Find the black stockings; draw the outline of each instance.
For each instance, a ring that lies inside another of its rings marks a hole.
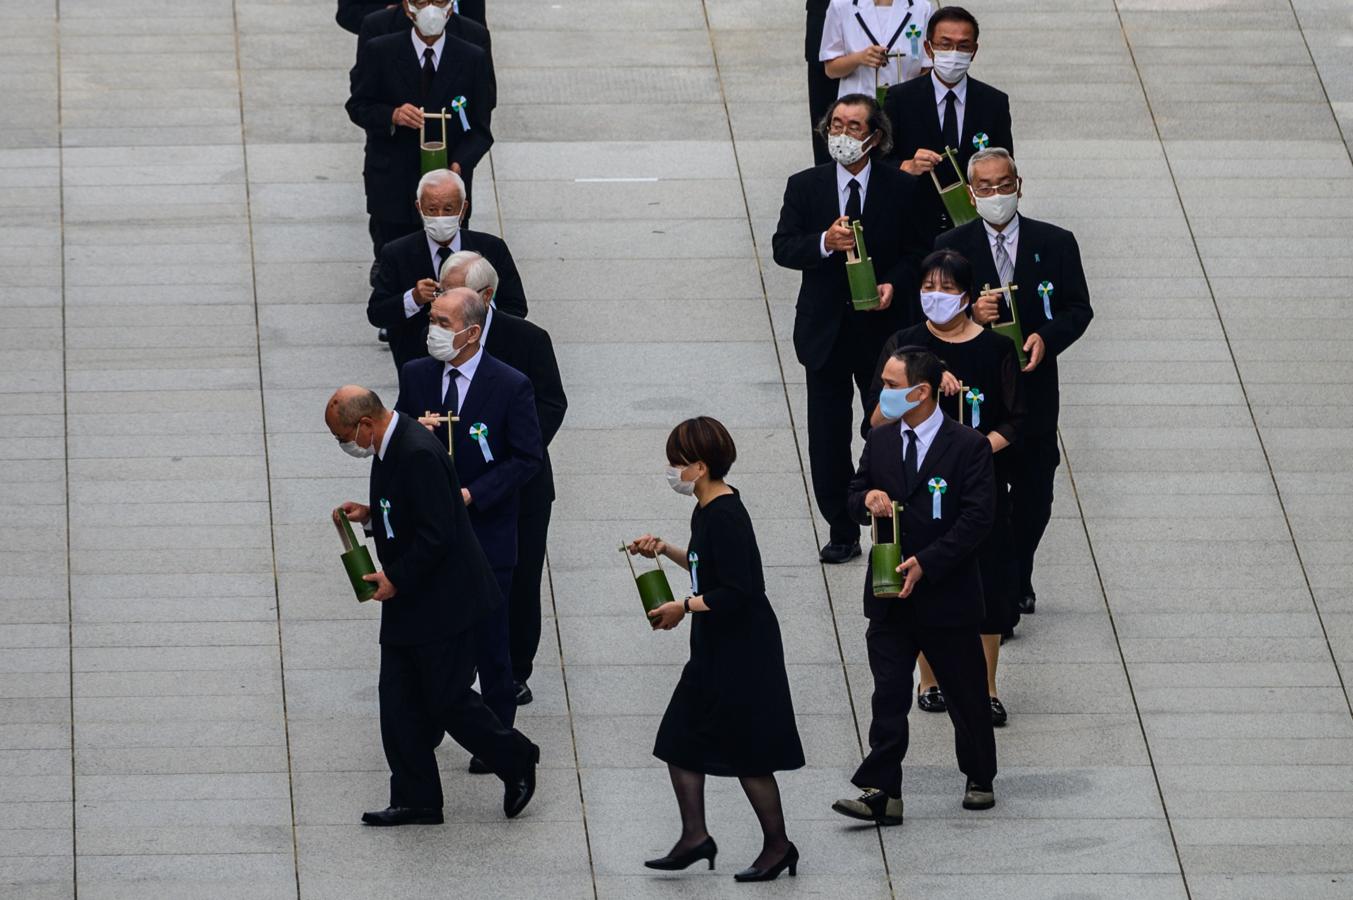
[[[780,794],[776,780],[772,775],[739,778],[740,783],[756,815],[763,833],[763,845],[761,853],[752,865],[758,868],[767,868],[782,860],[789,848]],[[705,775],[669,764],[669,773],[678,804],[682,821],[682,837],[669,853],[676,855],[693,849],[709,837],[706,825],[704,797]]]

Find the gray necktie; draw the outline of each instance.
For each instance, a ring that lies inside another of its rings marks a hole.
[[[1014,267],[1005,247],[1006,237],[1005,233],[997,233],[995,238],[996,244],[994,255],[994,259],[1002,285],[1008,285],[1013,282]]]

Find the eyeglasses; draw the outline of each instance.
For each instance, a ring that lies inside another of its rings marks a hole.
[[[858,137],[868,133],[868,126],[857,122],[853,121],[846,124],[842,124],[837,122],[832,122],[829,127],[828,133],[832,135],[838,135],[843,133]]]
[[[990,197],[996,194],[1009,195],[1016,193],[1019,187],[1019,181],[1014,181],[1003,182],[997,185],[989,185],[985,184],[977,185],[972,185],[973,194],[978,197]]]
[[[974,53],[976,48],[976,43],[972,41],[961,41],[956,43],[951,41],[942,40],[937,42],[932,42],[931,46],[933,50],[940,52],[953,52]]]
[[[449,6],[452,0],[409,0],[410,6],[416,9],[420,9],[432,5],[443,7]]]

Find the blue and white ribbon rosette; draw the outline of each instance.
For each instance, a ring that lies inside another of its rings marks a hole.
[[[1045,316],[1050,321],[1053,317],[1051,306],[1051,298],[1054,287],[1053,282],[1044,280],[1037,287],[1038,294],[1042,300],[1044,307]]]
[[[943,478],[935,477],[928,482],[928,486],[929,490],[932,495],[932,519],[938,519],[942,518],[942,496],[947,490],[947,483]]]
[[[472,439],[476,441],[486,462],[493,462],[494,458],[488,440],[488,428],[484,423],[480,422],[471,425],[469,432]]]
[[[467,104],[467,99],[463,94],[454,98],[451,103],[451,107],[457,114],[464,132],[470,131],[471,127],[465,112]]]
[[[387,539],[394,539],[394,534],[390,519],[390,513],[391,505],[389,499],[381,498],[379,504],[382,511],[382,517]]]
[[[972,143],[975,149],[979,151],[985,149],[989,146],[990,140],[988,134],[984,132],[976,132],[972,139]]]
[[[976,428],[980,427],[980,412],[981,404],[985,399],[984,395],[979,388],[973,387],[966,392],[965,397],[971,409],[971,427]]]
[[[688,558],[691,586],[691,592],[692,596],[699,595],[698,567],[699,561],[698,553],[691,551],[688,554]]]
[[[911,23],[903,33],[909,40],[912,58],[918,58],[921,56],[920,49],[920,42],[923,32],[915,23]]]

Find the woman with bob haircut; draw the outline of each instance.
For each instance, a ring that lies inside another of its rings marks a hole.
[[[734,442],[722,423],[703,416],[682,421],[669,435],[666,446],[668,483],[677,493],[696,498],[688,550],[648,533],[629,543],[628,552],[650,558],[663,556],[690,572],[690,596],[664,604],[650,613],[655,628],[670,631],[691,615],[690,654],[658,730],[653,755],[667,763],[682,820],[682,836],[665,856],[644,862],[649,869],[680,870],[704,859],[713,870],[717,847],[706,827],[704,808],[705,776],[738,777],[763,831],[763,850],[750,867],[735,874],[737,882],[774,880],[784,869],[795,876],[800,854],[787,837],[780,796],[774,772],[801,768],[805,761],[795,721],[778,621],[767,597],[761,559],[752,523],[738,492],[723,481],[737,455]]]

